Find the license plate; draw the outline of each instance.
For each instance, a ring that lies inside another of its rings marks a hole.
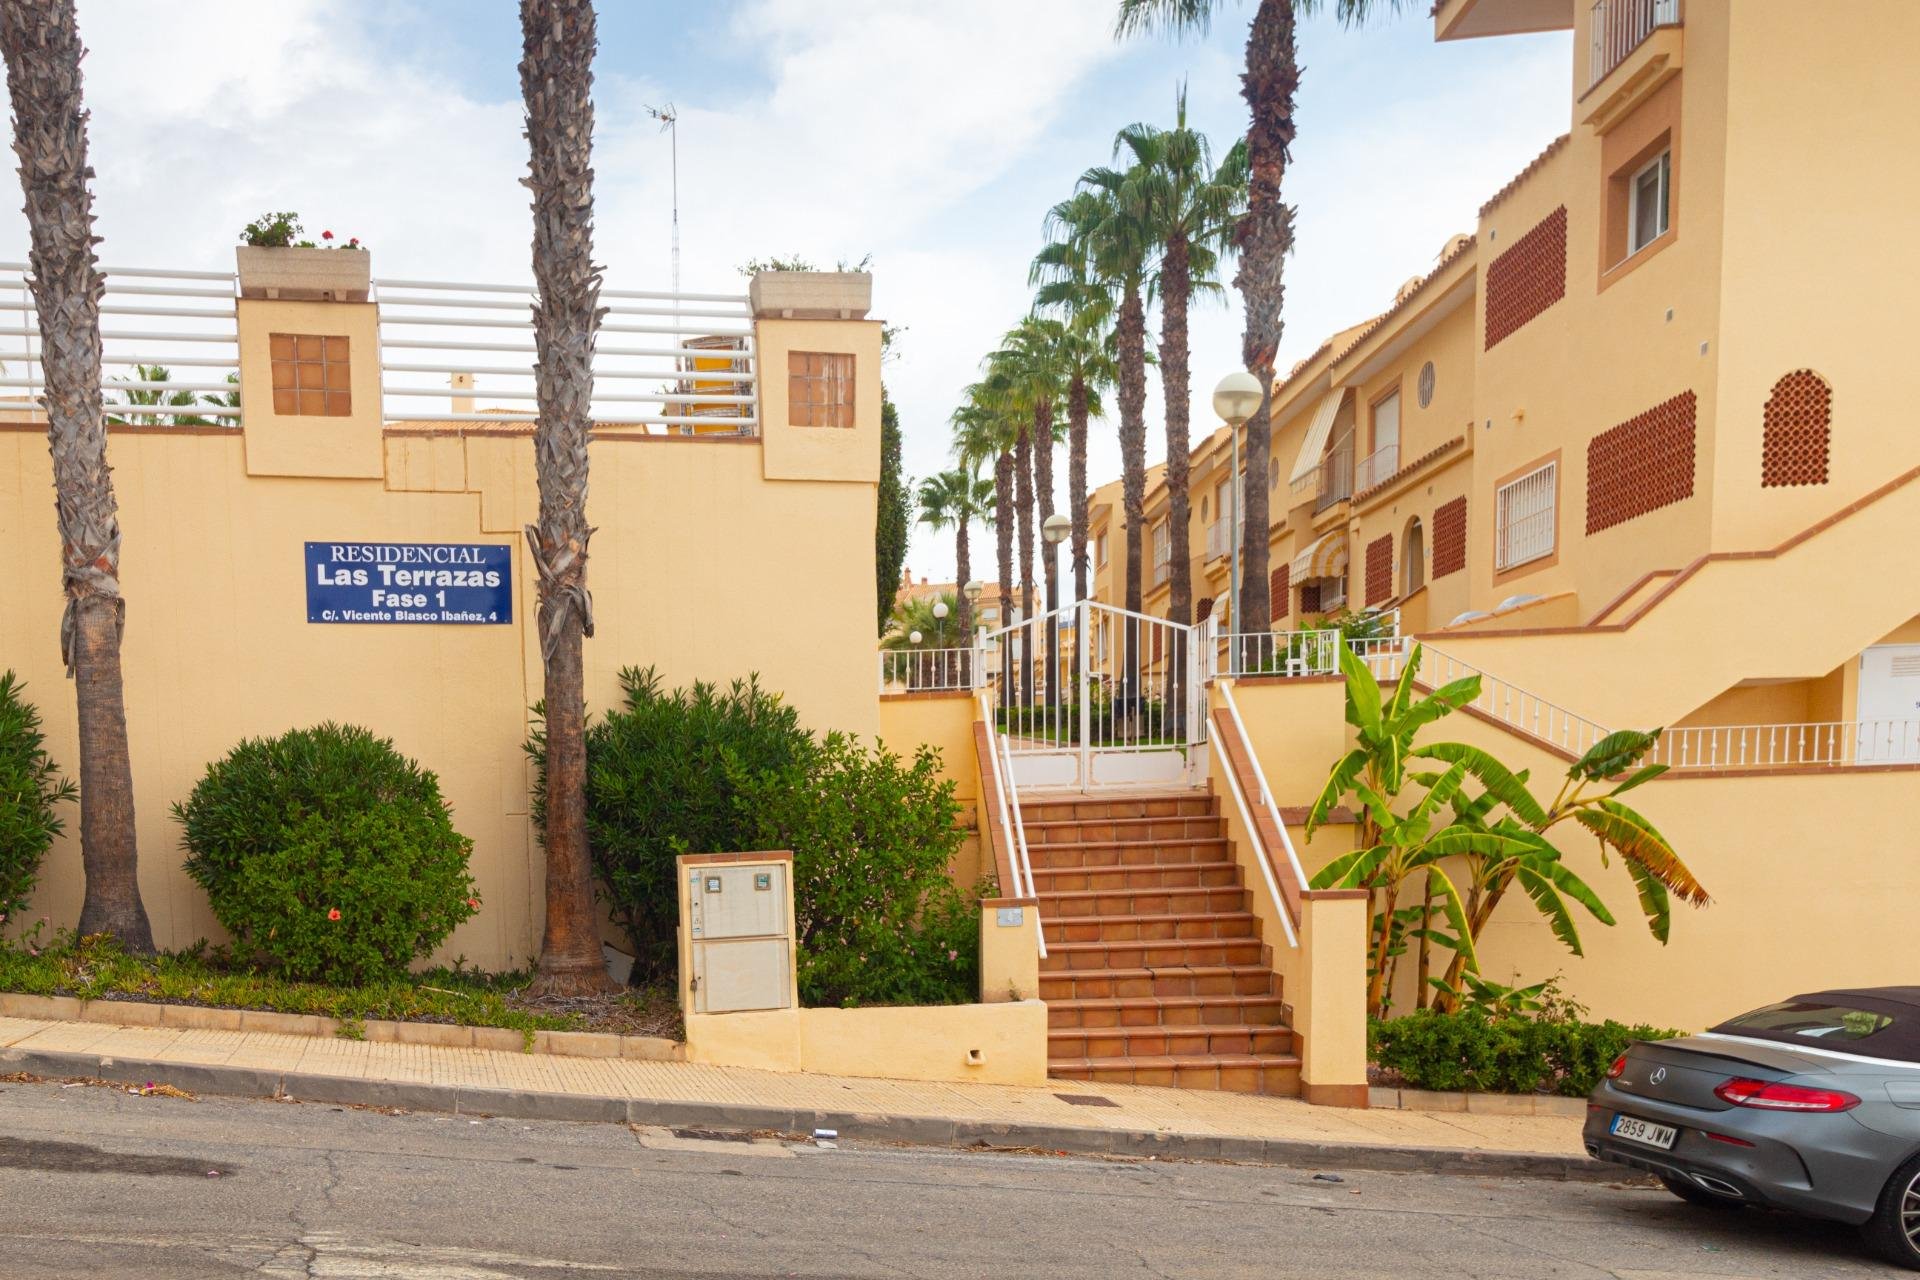
[[[1621,1114],[1614,1117],[1610,1131],[1613,1136],[1636,1143],[1662,1149],[1670,1149],[1677,1140],[1678,1132],[1676,1128]]]

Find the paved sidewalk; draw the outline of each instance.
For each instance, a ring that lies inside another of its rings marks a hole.
[[[170,1084],[198,1092],[564,1119],[808,1131],[829,1126],[848,1136],[926,1143],[995,1145],[1397,1169],[1476,1171],[1551,1177],[1619,1177],[1583,1155],[1578,1118],[1316,1108],[1294,1099],[1060,1080],[1041,1087],[929,1083],[781,1073],[693,1064],[529,1054],[262,1033],[0,1018],[0,1074],[75,1075]],[[1075,1105],[1068,1097],[1102,1099],[1112,1105]]]

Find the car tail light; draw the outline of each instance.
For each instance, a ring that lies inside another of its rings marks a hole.
[[[1616,1079],[1624,1072],[1627,1061],[1627,1055],[1622,1052],[1612,1063],[1606,1072],[1606,1078],[1611,1079]]]
[[[1850,1093],[1742,1078],[1734,1078],[1721,1083],[1714,1091],[1715,1095],[1730,1105],[1777,1111],[1834,1113],[1847,1111],[1859,1105],[1862,1099]]]

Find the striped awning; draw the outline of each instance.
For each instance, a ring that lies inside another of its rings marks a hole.
[[[1290,578],[1296,583],[1311,579],[1345,578],[1349,564],[1349,548],[1347,532],[1343,529],[1336,529],[1325,534],[1295,557],[1291,563]]]
[[[1327,445],[1332,427],[1345,393],[1345,388],[1336,388],[1323,397],[1310,422],[1290,478],[1290,483],[1297,483],[1315,471],[1319,466]]]

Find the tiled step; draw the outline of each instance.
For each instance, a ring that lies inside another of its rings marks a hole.
[[[1257,1056],[1288,1055],[1294,1051],[1292,1030],[1277,1025],[1228,1025],[1196,1024],[1179,1026],[1050,1029],[1048,1036],[1048,1060],[1076,1059],[1253,1055]]]
[[[1300,1091],[1298,1056],[1288,1055],[1173,1056],[1055,1059],[1049,1061],[1050,1076],[1101,1083],[1159,1085],[1297,1097]]]
[[[1260,935],[1259,920],[1250,912],[1170,913],[1135,916],[1050,917],[1042,912],[1042,924],[1049,947],[1057,943],[1154,941],[1180,939],[1257,939]]]
[[[1043,921],[1093,915],[1116,916],[1175,913],[1228,912],[1246,910],[1248,894],[1244,888],[1237,885],[1137,889],[1101,889],[1040,892],[1040,913]]]
[[[1285,1007],[1279,993],[1194,996],[1157,996],[1074,999],[1063,998],[1048,1001],[1049,1029],[1084,1027],[1177,1027],[1199,1025],[1244,1025],[1277,1026],[1284,1022]]]
[[[1039,976],[1040,996],[1051,1005],[1053,1001],[1129,999],[1149,997],[1180,998],[1235,995],[1266,996],[1275,992],[1275,976],[1263,963],[1205,965],[1095,969],[1043,969]],[[1049,944],[1050,955],[1060,951],[1060,946]]]
[[[1065,867],[1034,867],[1036,891],[1043,897],[1053,893],[1099,889],[1142,889],[1240,886],[1240,870],[1233,861],[1219,861],[1137,865],[1102,863]]]
[[[1162,865],[1228,860],[1230,845],[1224,837],[1188,838],[1150,842],[1086,841],[1029,847],[1029,857],[1036,870],[1081,867],[1089,864]]]
[[[1224,819],[1217,815],[1158,818],[1096,819],[1042,822],[1026,819],[1023,811],[1023,824],[1030,847],[1052,844],[1089,842],[1123,842],[1134,843],[1195,838],[1219,838],[1224,835]]]
[[[1190,939],[1108,942],[1101,941],[1048,943],[1048,954],[1039,961],[1042,974],[1066,971],[1141,969],[1186,969],[1225,966],[1254,966],[1270,964],[1265,943],[1251,939]]]
[[[1216,800],[1208,792],[1187,792],[1100,797],[1065,797],[1022,800],[1023,823],[1085,820],[1203,816],[1217,812]]]

